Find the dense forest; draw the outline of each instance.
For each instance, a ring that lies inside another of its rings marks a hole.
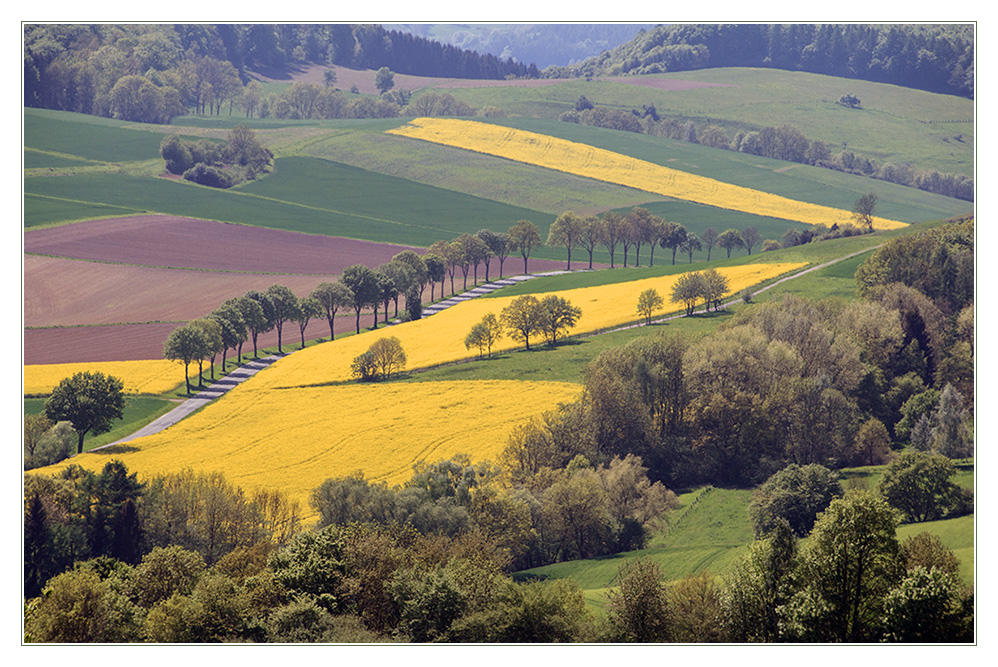
[[[684,24],[660,26],[640,34],[628,43],[572,66],[545,68],[544,76],[567,77],[645,74],[722,67],[768,67],[866,80],[967,97],[974,96],[975,33],[973,24],[900,24],[882,25],[860,24],[750,24]]]
[[[401,74],[484,79],[539,76],[539,69],[488,55],[482,55],[374,25],[320,24],[119,25],[75,24],[67,25],[26,25],[24,33],[24,105],[71,111],[144,122],[165,122],[194,108],[199,110],[233,100],[248,79],[247,71],[262,68],[282,68],[307,62],[339,65],[359,69],[378,69],[384,67]]]

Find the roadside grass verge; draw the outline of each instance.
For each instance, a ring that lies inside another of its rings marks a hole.
[[[133,433],[172,409],[177,405],[176,401],[158,396],[140,396],[126,396],[123,418],[115,423],[114,427],[107,433],[99,435],[87,434],[84,439],[84,451],[108,444]],[[46,398],[30,398],[24,400],[24,415],[33,415],[42,413]]]

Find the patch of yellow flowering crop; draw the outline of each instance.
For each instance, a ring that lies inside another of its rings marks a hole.
[[[460,148],[633,188],[674,198],[742,212],[811,224],[830,226],[854,221],[851,212],[825,206],[798,201],[684,172],[603,149],[546,135],[475,121],[440,118],[416,118],[400,128],[387,131],[392,134]],[[906,223],[874,217],[874,228],[879,229],[894,229],[907,226]]]
[[[197,471],[217,471],[248,493],[257,488],[283,490],[310,512],[308,495],[325,480],[362,471],[367,479],[400,485],[412,476],[413,464],[421,460],[431,463],[465,453],[474,461],[497,460],[513,428],[535,416],[578,398],[580,386],[568,382],[477,381],[352,384],[287,390],[254,388],[250,379],[221,399],[162,433],[132,441],[126,451],[107,450],[79,455],[59,465],[32,472],[50,474],[71,462],[99,472],[108,460],[119,459],[141,479],[191,468]]]
[[[125,394],[162,394],[175,388],[182,382],[183,368],[178,363],[167,360],[155,360],[75,363],[31,365],[24,366],[24,394],[48,394],[64,379],[84,371],[99,372],[117,377],[123,381]]]
[[[379,337],[394,336],[399,339],[408,359],[407,369],[422,368],[474,357],[478,351],[465,348],[464,340],[473,325],[489,313],[499,314],[515,297],[471,299],[426,318],[333,341],[299,351],[274,364],[266,371],[253,378],[254,385],[272,388],[289,388],[349,380],[351,361],[367,349]],[[569,335],[596,331],[639,320],[635,305],[641,292],[652,287],[667,299],[679,275],[672,275],[554,292],[582,310],[582,316]],[[761,263],[717,269],[729,279],[729,294],[735,294],[746,288],[804,266],[803,263]],[[523,347],[505,336],[493,349],[493,353]],[[658,316],[667,312],[677,312],[683,308],[680,304],[669,303]],[[543,341],[539,336],[531,342],[539,344]]]
[[[46,475],[72,462],[98,472],[109,459],[120,459],[141,478],[183,470],[218,471],[248,492],[258,488],[279,489],[306,505],[309,493],[326,479],[362,471],[367,479],[395,484],[408,480],[417,461],[434,462],[464,453],[474,461],[496,460],[512,428],[562,403],[576,400],[581,390],[578,384],[561,382],[493,381],[420,382],[372,384],[341,383],[350,378],[350,362],[380,337],[397,336],[408,357],[407,370],[475,357],[463,344],[468,331],[488,313],[499,314],[515,297],[472,299],[419,320],[322,343],[287,356],[237,386],[205,408],[163,432],[129,442],[126,450],[109,449],[77,456],[60,465],[35,471]],[[582,310],[582,317],[569,334],[591,332],[639,320],[636,305],[639,294],[650,287],[669,296],[678,274],[554,292]],[[717,269],[728,278],[731,294],[805,265],[785,263],[759,264]],[[504,337],[494,351],[522,347]],[[670,303],[655,317],[682,309],[680,304]]]

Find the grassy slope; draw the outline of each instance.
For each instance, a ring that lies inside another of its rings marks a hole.
[[[553,118],[572,108],[582,94],[596,105],[631,109],[654,103],[660,116],[676,116],[725,126],[732,137],[737,127],[748,130],[788,123],[799,128],[808,138],[825,140],[836,152],[843,147],[881,161],[908,162],[918,168],[930,168],[945,172],[973,174],[974,101],[962,98],[913,90],[891,85],[799,72],[746,68],[723,68],[659,75],[654,78],[689,80],[726,84],[722,86],[679,91],[665,91],[625,83],[594,81],[568,81],[558,85],[541,87],[445,89],[476,107],[490,105],[505,108],[512,114]],[[862,100],[862,109],[848,109],[835,103],[845,93],[853,93]]]
[[[158,397],[142,396],[127,397],[122,420],[116,423],[112,430],[104,434],[99,435],[87,434],[84,439],[84,449],[87,450],[113,442],[134,432],[175,407],[177,403],[173,401]],[[24,399],[24,414],[39,414],[44,408],[45,399],[40,398]]]

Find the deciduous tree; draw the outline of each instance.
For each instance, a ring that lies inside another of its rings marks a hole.
[[[523,295],[514,299],[501,313],[500,319],[512,339],[518,341],[523,341],[527,350],[529,350],[529,341],[530,337],[542,331],[544,314],[539,300],[531,295]]]
[[[581,309],[572,305],[566,298],[556,295],[549,295],[540,300],[541,318],[540,327],[551,345],[556,344],[558,336],[565,333],[577,323],[582,314]]]
[[[330,340],[335,340],[334,325],[336,314],[340,308],[346,308],[353,305],[353,293],[343,282],[321,282],[310,295],[319,305],[327,320],[330,332]]]
[[[933,455],[920,452],[906,452],[901,454],[888,465],[879,483],[879,492],[890,505],[902,512],[905,519],[912,522],[930,521],[943,517],[959,500],[959,488],[950,480],[956,471],[950,459],[939,455]]]
[[[520,220],[509,229],[510,247],[518,251],[524,259],[524,273],[528,273],[527,262],[530,253],[534,247],[540,245],[542,241],[536,226],[532,222],[525,220]]]
[[[726,249],[728,258],[730,258],[732,250],[745,247],[745,243],[740,233],[734,229],[728,229],[718,235],[717,240],[717,245]]]
[[[185,378],[187,394],[190,395],[191,391],[189,376],[189,364],[202,358],[205,348],[205,342],[202,335],[198,330],[187,325],[182,325],[171,332],[164,344],[164,357],[172,361],[178,361],[184,364],[185,372]]]
[[[376,308],[380,300],[381,290],[374,272],[369,268],[363,265],[358,264],[345,268],[340,281],[349,288],[351,296],[351,306],[356,312],[356,333],[360,334],[360,313],[364,308],[372,306]]]
[[[567,270],[571,270],[571,256],[572,248],[579,244],[583,231],[583,217],[577,215],[572,211],[566,211],[557,218],[550,228],[546,244],[550,246],[559,246],[567,248]]]
[[[270,299],[274,309],[274,315],[273,320],[278,336],[278,352],[282,354],[282,331],[284,323],[295,319],[296,312],[298,305],[298,299],[289,287],[282,285],[276,284],[269,287],[266,292]]]
[[[623,237],[625,233],[625,218],[620,214],[613,211],[607,211],[600,220],[598,227],[600,236],[600,242],[606,247],[611,259],[611,268],[614,268],[614,260],[615,250],[618,244],[622,242]]]
[[[701,235],[701,240],[707,251],[707,261],[710,261],[710,256],[712,248],[715,246],[718,240],[718,233],[714,227],[708,227]]]
[[[663,307],[665,301],[654,288],[649,288],[641,293],[638,298],[637,307],[638,313],[644,317],[647,325],[651,325],[651,318],[653,313]]]

